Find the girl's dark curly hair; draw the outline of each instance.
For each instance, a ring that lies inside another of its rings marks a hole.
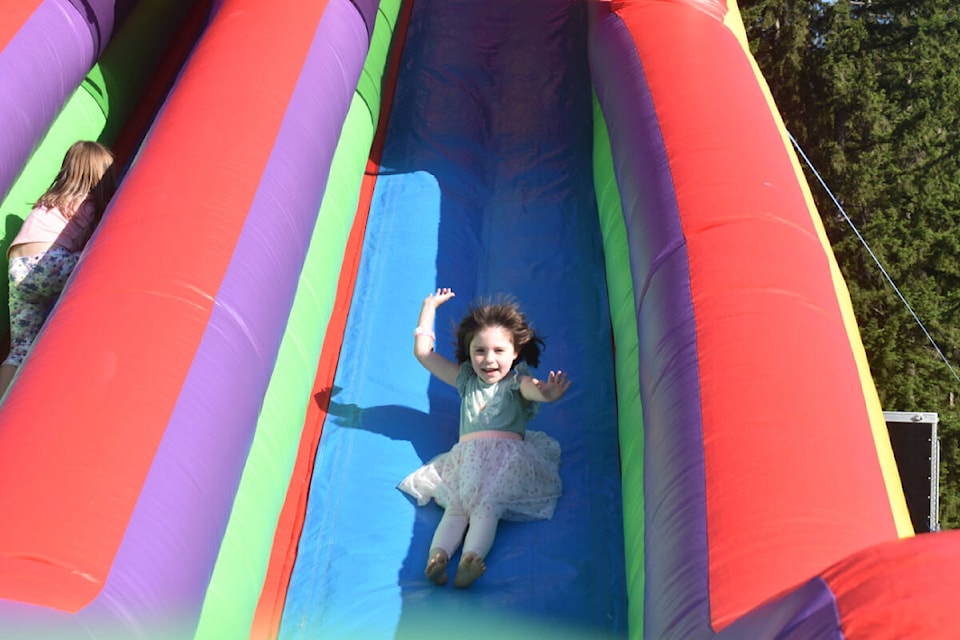
[[[496,301],[482,300],[472,304],[458,326],[456,356],[457,362],[462,364],[470,359],[470,343],[478,331],[488,327],[498,326],[503,328],[512,335],[514,347],[517,353],[517,358],[513,364],[522,361],[533,367],[538,367],[541,351],[546,344],[530,325],[525,315],[514,300],[505,296],[499,296]]]

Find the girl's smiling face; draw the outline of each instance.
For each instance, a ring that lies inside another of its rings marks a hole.
[[[480,329],[470,341],[469,350],[472,367],[480,380],[488,384],[492,384],[501,381],[509,375],[517,355],[515,349],[511,333],[499,326],[488,326]]]

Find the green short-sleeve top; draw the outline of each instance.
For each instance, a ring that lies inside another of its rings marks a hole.
[[[474,432],[488,430],[512,432],[524,436],[527,422],[535,416],[539,408],[539,403],[525,399],[520,393],[520,375],[530,375],[528,367],[524,363],[520,363],[511,375],[494,384],[488,384],[480,380],[469,362],[461,363],[457,379],[457,388],[461,398],[460,421],[460,436]]]

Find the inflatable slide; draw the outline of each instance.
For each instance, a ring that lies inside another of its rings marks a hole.
[[[432,633],[468,638],[949,638],[956,634],[951,608],[960,587],[960,538],[952,531],[913,536],[886,429],[847,293],[778,112],[750,54],[735,0],[309,0],[7,0],[0,12],[0,197],[6,248],[73,139],[98,139],[116,149],[122,184],[0,408],[0,638],[61,639],[420,638]],[[552,521],[501,524],[485,575],[469,588],[435,587],[422,573],[439,506],[418,507],[395,487],[406,474],[456,442],[457,392],[431,379],[412,356],[413,330],[422,298],[440,285],[458,294],[438,311],[437,350],[453,357],[451,328],[472,300],[504,293],[516,297],[547,342],[542,368],[569,371],[574,385],[561,401],[544,406],[531,426],[559,439],[564,492]]]

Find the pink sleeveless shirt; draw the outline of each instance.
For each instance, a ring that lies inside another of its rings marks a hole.
[[[12,242],[10,248],[20,244],[35,242],[51,242],[73,253],[81,251],[92,232],[95,219],[95,205],[88,200],[82,203],[74,215],[68,219],[58,208],[35,207],[26,218],[19,232]]]

